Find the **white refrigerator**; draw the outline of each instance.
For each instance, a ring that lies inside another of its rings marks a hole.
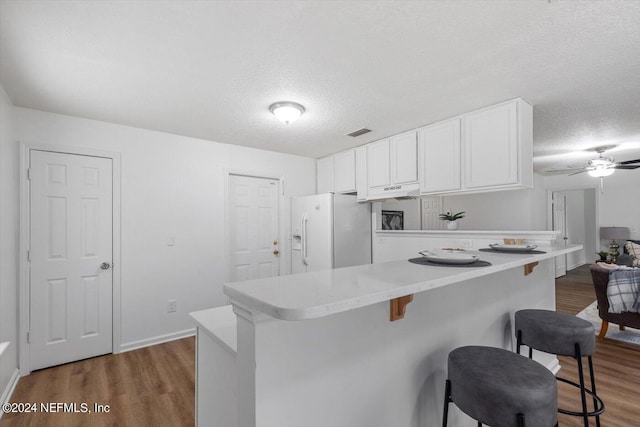
[[[291,198],[291,238],[292,273],[298,273],[330,269],[371,263],[371,205],[367,203],[357,203],[355,195],[347,195],[329,193],[316,195]]]

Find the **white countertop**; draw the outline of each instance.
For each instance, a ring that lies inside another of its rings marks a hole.
[[[539,246],[537,250],[545,251],[545,254],[515,254],[492,252],[466,251],[470,253],[480,255],[480,259],[490,262],[492,266],[482,267],[451,267],[418,265],[404,260],[269,278],[229,283],[224,286],[224,291],[233,302],[281,320],[302,320],[322,317],[390,300],[396,298],[526,265],[582,249],[581,245],[562,245],[560,246]]]
[[[554,238],[560,234],[560,231],[546,230],[513,230],[509,231],[499,230],[469,230],[461,229],[453,230],[443,229],[441,230],[376,230],[376,233],[387,234],[394,234],[403,235],[408,234],[431,235],[443,235],[452,236],[461,235],[494,236],[511,238],[514,236],[518,237],[525,236],[545,236],[543,237],[551,236]]]
[[[200,329],[207,333],[211,337],[222,345],[226,350],[235,355],[237,352],[237,318],[233,310],[231,305],[223,306],[190,313],[190,315],[197,323]]]

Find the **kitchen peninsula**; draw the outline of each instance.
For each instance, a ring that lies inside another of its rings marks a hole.
[[[544,253],[519,254],[471,251],[492,265],[481,267],[420,266],[404,260],[227,284],[224,292],[230,297],[233,308],[223,307],[192,313],[198,324],[197,381],[197,422],[199,426],[286,427],[321,427],[432,426],[441,423],[447,355],[451,349],[464,345],[489,345],[509,349],[514,349],[513,313],[522,308],[555,308],[554,257],[582,249],[580,245],[538,246]],[[452,407],[450,426],[476,426],[474,422]],[[535,352],[535,358],[553,371],[559,368],[556,357]],[[390,315],[400,301],[409,302],[404,317],[391,322]]]

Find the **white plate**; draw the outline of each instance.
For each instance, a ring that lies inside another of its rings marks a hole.
[[[439,249],[434,249],[432,250],[427,250],[419,252],[424,258],[430,261],[435,263],[448,264],[469,264],[475,262],[479,260],[479,256],[460,252],[460,251],[443,250]]]
[[[494,244],[490,244],[489,247],[494,250],[507,252],[514,251],[520,252],[527,251],[532,251],[538,246],[533,244],[527,245],[512,245]]]

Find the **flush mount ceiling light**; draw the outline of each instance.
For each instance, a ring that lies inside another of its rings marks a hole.
[[[277,118],[286,124],[291,123],[299,118],[301,114],[305,112],[305,108],[301,105],[294,102],[284,101],[272,104],[269,109]]]

